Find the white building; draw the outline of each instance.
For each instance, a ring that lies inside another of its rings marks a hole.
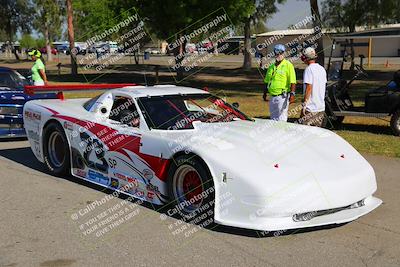
[[[350,33],[340,34],[333,30],[322,29],[320,36],[316,36],[313,29],[280,30],[268,32],[256,35],[256,47],[265,55],[272,52],[275,44],[285,44],[289,51],[299,45],[302,46],[312,43],[322,37],[325,52],[325,56],[329,56],[331,52],[331,47],[334,39],[337,46],[333,54],[334,57],[340,57],[346,49],[350,51],[350,40],[353,39],[354,53],[357,58],[359,55],[375,57],[400,57],[400,24],[392,24],[390,25],[381,25],[374,29],[367,29],[358,27],[354,33]]]

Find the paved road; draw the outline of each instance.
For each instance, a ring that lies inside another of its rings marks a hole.
[[[207,230],[184,224],[173,218],[160,219],[161,213],[146,206],[137,206],[120,198],[111,198],[110,192],[102,192],[102,189],[73,179],[56,178],[45,173],[42,167],[34,158],[26,141],[0,142],[0,266],[137,266],[177,264],[183,266],[213,265],[234,266],[400,266],[400,260],[400,159],[396,159],[365,155],[377,172],[379,189],[376,195],[384,200],[384,204],[379,208],[368,215],[354,222],[337,227],[292,234],[284,233],[278,237],[264,236],[252,232],[223,227]],[[97,219],[114,218],[115,214],[119,217],[114,220],[114,227],[105,228]],[[99,226],[94,231],[94,225]]]

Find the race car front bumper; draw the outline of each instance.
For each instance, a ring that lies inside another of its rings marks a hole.
[[[265,231],[274,231],[305,228],[346,223],[357,219],[375,209],[382,204],[382,200],[372,196],[369,196],[363,200],[362,206],[350,207],[344,207],[341,209],[337,209],[337,211],[327,212],[326,213],[317,211],[315,213],[309,212],[309,216],[307,219],[307,214],[303,216],[306,218],[303,220],[296,220],[302,215],[298,214],[293,214],[293,216],[287,217],[271,217],[257,216],[256,214],[249,216],[248,222],[238,222],[222,220],[216,220],[217,223],[237,227]]]
[[[0,114],[0,139],[9,138],[19,138],[26,137],[25,129],[24,128],[22,114],[22,110],[17,110],[17,109],[13,112],[18,113],[16,112],[21,112],[17,114]]]
[[[11,138],[25,138],[26,136],[26,134],[25,129],[24,129],[22,124],[0,124],[0,139]]]

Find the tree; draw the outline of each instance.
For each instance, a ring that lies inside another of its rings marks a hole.
[[[326,0],[323,5],[323,19],[327,26],[334,28],[341,29],[348,32],[354,32],[357,26],[363,26],[367,24],[367,21],[365,21],[365,13],[367,13],[370,6],[365,3],[366,0],[350,0],[346,1],[340,0]]]
[[[314,34],[317,36],[321,34],[322,29],[321,17],[320,14],[317,0],[310,0],[311,13],[315,19],[314,20]],[[317,44],[316,51],[318,56],[317,61],[321,66],[324,66],[324,60],[325,56],[324,54],[323,39],[322,35],[320,36],[322,37],[317,39]]]
[[[74,36],[73,17],[73,13],[72,0],[66,0],[67,12],[67,25],[68,29],[69,45],[71,61],[71,74],[73,75],[77,75],[78,73],[77,68],[76,55],[74,43]]]
[[[375,26],[381,23],[392,22],[398,22],[400,17],[399,11],[400,5],[399,0],[379,0],[375,1],[367,0],[325,0],[322,10],[323,15],[323,19],[327,26],[338,29],[339,31],[350,32],[355,32],[357,26],[361,26],[370,27]],[[354,69],[354,54],[353,39],[350,39],[351,57],[351,69]]]
[[[61,15],[63,11],[63,3],[59,0],[34,0],[35,7],[36,13],[34,24],[35,28],[39,30],[43,35],[45,39],[45,43],[47,55],[47,60],[50,61],[52,60],[51,46],[51,42],[54,41],[55,37],[59,37],[61,33],[62,26],[62,22]]]
[[[270,30],[267,26],[265,22],[260,20],[261,21],[256,22],[256,23],[251,25],[251,29],[250,29],[253,33],[257,34],[260,33],[264,33],[268,31],[270,31]]]
[[[339,0],[325,0],[323,8],[323,18],[327,25],[343,31],[352,32],[356,32],[356,26],[366,26],[370,25],[371,21],[366,20],[366,15],[371,13],[371,5],[366,5],[366,0],[350,0],[346,2]],[[351,60],[351,64],[350,69],[353,70],[355,63],[354,64],[355,57],[354,48],[353,44],[354,40],[350,38]]]
[[[252,17],[248,16],[244,23],[244,48],[243,52],[244,56],[243,69],[246,70],[250,70],[252,65],[251,52],[250,54],[251,48],[251,34],[250,30],[251,18]]]
[[[32,23],[32,8],[31,1],[27,0],[2,0],[1,3],[0,13],[0,17],[2,17],[2,21],[0,24],[0,30],[2,30],[7,34],[8,40],[10,44],[12,49],[17,60],[20,60],[16,50],[12,48],[12,45],[17,31],[24,33],[29,33],[31,29]]]
[[[260,20],[258,23],[250,25],[250,32],[256,34],[263,33],[274,30],[272,29],[267,27],[266,23]],[[240,24],[236,26],[235,31],[235,35],[241,36],[239,35],[244,35],[244,23],[240,23]]]
[[[74,24],[77,29],[75,32],[76,40],[85,41],[89,40],[93,37],[102,35],[103,33],[107,33],[102,39],[96,39],[95,42],[116,40],[119,46],[124,48],[124,50],[133,53],[136,64],[139,64],[139,52],[137,49],[133,49],[136,43],[127,43],[118,39],[118,38],[138,26],[138,21],[130,23],[128,26],[119,28],[117,31],[109,33],[109,30],[130,17],[138,15],[134,7],[135,1],[109,0],[74,0]],[[140,38],[139,42],[141,48],[146,43],[150,41],[150,37],[145,38]]]
[[[172,43],[189,33],[193,29],[190,25],[201,19],[213,10],[213,7],[208,7],[207,3],[203,3],[203,9],[196,5],[196,1],[192,0],[184,1],[186,0],[169,0],[157,2],[158,1],[139,0],[139,5],[138,9],[147,19],[146,23],[158,37],[165,40],[169,43]],[[172,51],[175,59],[175,70],[177,75],[177,79],[180,80],[183,78],[183,69],[181,65],[184,58],[184,54],[187,41],[185,38],[179,45],[173,47]]]
[[[170,0],[160,1],[138,0],[138,9],[144,17],[149,18],[146,22],[151,28],[158,38],[166,40],[178,40],[188,34],[189,34],[203,23],[208,22],[209,15],[219,10],[227,14],[230,19],[229,23],[236,25],[244,20],[242,18],[246,17],[254,11],[253,0],[205,0],[201,1],[193,0]],[[182,79],[183,75],[183,71],[181,64],[187,41],[186,39],[173,49],[173,53],[175,57],[175,65],[178,79]]]
[[[76,26],[75,35],[78,40],[82,41],[92,37],[91,35],[102,31],[115,25],[114,18],[119,14],[115,14],[113,10],[109,7],[111,0],[74,0],[74,25]]]
[[[43,38],[39,38],[35,40],[36,44],[35,46],[38,48],[45,47],[46,43],[46,40]]]
[[[243,17],[244,23],[244,55],[243,70],[250,70],[252,65],[251,55],[250,50],[251,52],[251,25],[256,25],[260,23],[260,21],[264,21],[278,10],[276,4],[285,2],[287,0],[253,0],[250,4],[250,11],[247,15]]]
[[[5,31],[5,30],[0,28],[0,40],[4,41],[8,39],[7,35]]]
[[[400,22],[400,1],[396,0],[383,0],[379,1],[374,1],[374,4],[377,5],[375,9],[372,9],[376,11],[375,16],[375,21],[380,21],[386,23],[392,23],[392,24]],[[379,3],[378,5],[376,4]]]
[[[21,48],[30,49],[35,47],[36,45],[36,40],[29,34],[23,34],[19,42],[20,42],[20,44]]]
[[[219,12],[226,13],[229,19],[228,23],[235,26],[244,21],[243,19],[253,13],[256,0],[204,0],[199,2],[198,0],[166,0],[162,1],[150,0],[76,0],[73,4],[79,15],[75,18],[79,28],[78,32],[81,39],[86,39],[92,35],[95,28],[98,33],[102,29],[106,29],[112,27],[117,24],[121,20],[115,20],[120,14],[131,13],[135,5],[139,14],[145,22],[146,28],[150,28],[152,33],[158,38],[172,42],[189,34],[203,23],[207,23],[209,19]],[[183,69],[181,66],[184,56],[185,48],[187,41],[186,39],[172,49],[175,59],[175,64],[174,66],[179,80],[183,78]],[[213,29],[191,40],[191,42],[198,42],[205,39],[211,34]]]

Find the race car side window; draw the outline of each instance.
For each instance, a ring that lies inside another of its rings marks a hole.
[[[83,107],[88,111],[91,109],[101,95],[98,95],[98,96],[91,99],[84,103]]]
[[[10,87],[12,88],[16,87],[16,82],[12,79],[11,74],[6,72],[2,72],[1,74],[0,72],[0,86]]]
[[[122,96],[115,96],[113,105],[110,114],[109,119],[120,122],[121,123],[125,125],[127,125],[131,127],[139,127],[140,121],[140,117],[137,109],[134,102],[131,98]]]

